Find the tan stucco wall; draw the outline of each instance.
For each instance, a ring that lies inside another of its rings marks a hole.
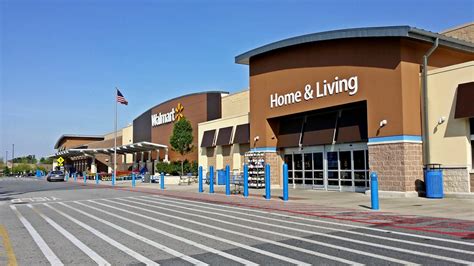
[[[232,162],[230,166],[231,170],[234,169],[241,169],[243,163],[242,156],[239,155],[245,147],[248,147],[248,145],[242,145],[236,144],[232,145],[230,155],[231,158],[224,158],[224,155],[222,154],[223,150],[220,146],[216,147],[215,159],[209,159],[206,152],[206,148],[201,148],[202,137],[205,131],[209,130],[216,129],[216,136],[218,133],[218,129],[226,127],[233,126],[232,139],[237,125],[249,123],[249,117],[248,113],[242,115],[227,117],[198,124],[198,139],[199,143],[198,147],[199,151],[199,165],[206,169],[212,164],[217,169],[221,169],[225,167],[225,162]]]
[[[222,118],[235,116],[248,113],[250,108],[249,103],[249,90],[245,90],[240,92],[232,94],[227,95],[222,97]]]
[[[440,163],[444,166],[449,167],[467,167],[471,170],[471,151],[469,127],[469,122],[468,118],[455,119],[454,114],[456,99],[456,94],[458,83],[474,82],[474,61],[464,63],[455,65],[434,70],[428,72],[428,83],[429,111],[428,115],[430,132],[429,131],[430,144],[431,162],[436,163]],[[441,117],[445,117],[446,121],[438,126],[438,122]]]
[[[129,126],[123,128],[122,131],[122,145],[132,144],[133,142],[133,125],[129,125]],[[131,163],[133,159],[133,155],[132,154],[128,154],[126,159],[127,163]]]

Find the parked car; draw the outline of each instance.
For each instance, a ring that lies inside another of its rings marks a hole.
[[[52,171],[50,172],[49,172],[46,178],[48,182],[57,181],[64,181],[65,177],[65,175],[63,171]]]

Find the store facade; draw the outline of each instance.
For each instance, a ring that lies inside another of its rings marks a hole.
[[[412,194],[417,191],[423,178],[422,113],[420,79],[423,55],[432,47],[437,37],[439,45],[429,59],[428,69],[436,69],[474,60],[474,45],[470,43],[405,26],[340,30],[300,36],[263,46],[236,57],[236,63],[249,65],[250,79],[250,126],[251,151],[265,152],[265,161],[272,166],[272,183],[278,185],[282,183],[281,164],[285,162],[289,164],[290,186],[330,190],[365,191],[368,187],[369,170],[379,173],[380,190]]]
[[[221,98],[229,93],[220,91],[207,91],[180,96],[161,103],[149,109],[134,119],[132,124],[118,130],[116,134],[112,133],[99,136],[63,135],[55,145],[57,152],[51,156],[56,158],[63,157],[68,168],[77,171],[88,171],[92,173],[101,172],[112,173],[115,137],[117,141],[117,172],[140,171],[145,168],[147,172],[155,174],[156,162],[161,161],[167,162],[172,161],[188,160],[190,162],[198,162],[199,145],[198,124],[207,121],[222,118]],[[189,121],[193,129],[193,151],[183,156],[171,149],[170,140],[175,122],[184,118]]]

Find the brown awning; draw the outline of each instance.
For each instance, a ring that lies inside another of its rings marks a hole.
[[[304,131],[303,140],[302,142],[303,146],[319,145],[326,144],[331,144],[333,140],[336,123],[338,112],[331,112],[327,113],[308,116],[307,118]]]
[[[201,147],[214,147],[214,139],[216,130],[209,130],[204,132],[201,143]]]
[[[336,143],[342,143],[363,141],[368,139],[367,132],[367,117],[365,105],[364,107],[351,109],[346,109],[342,111],[341,116],[338,120],[337,124],[336,139]]]
[[[455,113],[455,118],[461,118],[474,117],[474,82],[471,82],[467,83],[459,84],[457,90],[456,102]]]
[[[243,124],[241,125],[237,125],[234,136],[233,143],[236,144],[245,144],[250,143],[250,128],[249,124]]]
[[[277,148],[298,147],[299,145],[300,138],[302,126],[304,121],[302,117],[297,117],[295,118],[285,118],[280,121],[280,125],[277,144]]]
[[[222,146],[224,145],[228,145],[230,144],[233,127],[234,126],[229,126],[231,127],[227,127],[219,129],[218,136],[216,141],[216,145]]]

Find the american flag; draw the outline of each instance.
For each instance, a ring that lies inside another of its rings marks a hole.
[[[117,88],[117,102],[125,105],[128,105],[128,102],[119,90]]]

